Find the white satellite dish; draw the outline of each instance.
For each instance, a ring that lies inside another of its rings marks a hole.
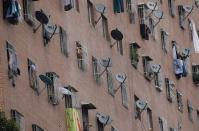
[[[45,24],[44,26],[45,30],[46,31],[50,34],[53,34],[54,32],[57,33],[59,32],[59,27],[58,29],[57,25],[48,23],[49,24]]]
[[[158,73],[161,67],[161,65],[155,64],[151,66],[151,68],[153,72]]]
[[[69,91],[69,90],[63,87],[57,87],[59,91],[59,93],[61,93],[63,95],[73,95],[73,93]]]
[[[96,11],[102,14],[104,14],[106,7],[102,4],[96,4],[95,7]]]
[[[105,67],[112,67],[112,62],[111,58],[105,58],[107,59],[102,59],[100,60],[100,64]]]
[[[190,48],[185,48],[184,50],[183,48],[182,55],[185,56],[189,56],[190,54],[190,50],[191,52]]]
[[[187,12],[189,13],[193,10],[193,6],[191,5],[183,5],[183,9]]]
[[[110,116],[102,113],[97,113],[97,117],[100,122],[105,125],[108,125],[109,124],[113,121]]]
[[[116,79],[121,83],[123,83],[125,80],[126,79],[126,75],[125,74],[121,74],[120,73],[116,74]]]
[[[149,9],[154,10],[158,10],[157,1],[156,3],[154,2],[147,2],[147,4],[146,4]]]
[[[164,14],[162,10],[158,10],[154,11],[154,14],[156,18],[161,19],[162,19]]]
[[[136,106],[141,110],[142,110],[146,109],[147,105],[147,102],[141,100],[137,100],[136,102]]]

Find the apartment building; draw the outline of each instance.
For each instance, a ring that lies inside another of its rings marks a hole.
[[[199,131],[199,91],[198,87],[199,81],[199,12],[199,0],[2,0],[0,10],[1,12],[0,19],[0,111],[4,112],[6,117],[14,119],[20,131]],[[0,127],[2,131],[6,128]]]

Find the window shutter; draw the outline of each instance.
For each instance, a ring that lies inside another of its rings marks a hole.
[[[122,40],[117,43],[117,48],[121,55],[123,55],[123,47]]]
[[[193,118],[192,114],[193,110],[192,104],[190,100],[187,100],[187,105],[189,118],[191,122],[193,122]]]
[[[112,73],[109,71],[107,71],[107,83],[108,87],[108,91],[113,97],[115,95],[114,90],[114,85]]]
[[[28,66],[29,80],[30,87],[34,89],[37,93],[38,95],[39,93],[39,85],[37,75],[36,69],[36,65],[29,59],[28,60]]]
[[[65,30],[60,26],[60,33],[59,31],[60,35],[60,43],[61,51],[67,58],[69,54],[69,49],[68,36]]]
[[[160,30],[161,34],[161,38],[162,48],[165,53],[169,52],[168,51],[168,33],[162,29]]]
[[[192,78],[195,85],[199,85],[199,65],[192,65]]]
[[[154,78],[154,73],[151,68],[150,61],[152,61],[152,59],[148,56],[143,56],[143,61],[144,71],[144,75],[147,80],[150,81]]]
[[[23,0],[23,4],[24,14],[24,19],[29,25],[34,26],[35,21],[34,20],[33,14],[34,10],[34,7],[33,0]]]
[[[124,12],[124,5],[123,0],[113,0],[113,3],[114,13],[120,13]]]
[[[88,10],[88,17],[89,23],[93,26],[95,26],[94,13],[94,8],[93,3],[89,0],[87,0],[87,4],[88,8],[87,6]]]
[[[183,105],[182,94],[177,90],[176,89],[177,98],[178,110],[182,112],[183,112]]]
[[[162,91],[162,87],[163,79],[162,81],[163,77],[162,79],[162,73],[160,72],[156,73],[154,73],[154,77],[155,85],[156,89],[161,92]]]
[[[167,98],[169,102],[173,102],[175,97],[174,94],[174,85],[173,81],[172,81],[167,78],[165,78],[166,90]]]
[[[185,15],[185,11],[182,5],[180,5],[178,6],[179,20],[179,24],[182,29],[185,29],[185,19],[184,21]]]
[[[126,87],[124,83],[121,85],[121,91],[122,99],[122,103],[124,107],[128,108],[128,101]]]
[[[87,69],[87,48],[83,47],[79,42],[76,42],[76,50],[78,63],[78,67],[83,71],[86,71]]]
[[[138,62],[139,60],[137,52],[137,48],[136,48],[132,45],[130,45],[130,52],[131,64],[136,68],[137,68]]]

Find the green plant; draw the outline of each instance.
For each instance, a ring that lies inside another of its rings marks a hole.
[[[0,131],[19,131],[19,130],[14,120],[12,119],[7,119],[2,111],[1,113],[0,111]]]

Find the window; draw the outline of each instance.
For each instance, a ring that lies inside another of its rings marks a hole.
[[[33,4],[34,0],[23,0],[23,7],[24,15],[24,19],[30,26],[34,26],[35,22],[33,12],[34,14],[34,2]]]
[[[77,60],[79,69],[83,70],[81,71],[86,71],[87,67],[87,48],[83,47],[80,43],[81,42],[76,42],[76,48]]]
[[[135,119],[137,119],[141,120],[141,116],[140,109],[137,107],[136,103],[139,99],[135,94],[134,97],[134,107]]]
[[[186,13],[182,5],[180,5],[178,6],[179,20],[179,24],[181,28],[181,29],[185,29],[185,15]]]
[[[114,13],[120,13],[124,12],[124,1],[122,0],[113,0],[113,5]]]
[[[64,88],[68,89],[71,93],[72,91],[72,95],[64,95],[65,103],[65,108],[74,108],[76,105],[76,94],[77,90],[74,88],[70,86]]]
[[[20,130],[21,131],[25,131],[25,122],[24,118],[22,114],[15,110],[11,110],[11,116],[12,118],[15,122],[17,126]]]
[[[89,121],[88,110],[84,108],[82,108],[82,112],[83,126],[83,131],[89,131]]]
[[[78,12],[80,12],[79,4],[79,0],[75,0],[75,7]]]
[[[149,40],[149,35],[151,31],[150,30],[150,29],[148,25],[148,21],[149,22],[147,18],[146,20],[146,15],[147,9],[145,4],[141,4],[139,5],[138,6],[138,14],[140,26],[140,34],[142,38],[142,39],[147,40]]]
[[[195,85],[199,85],[199,65],[192,65],[192,78]]]
[[[123,55],[123,47],[122,40],[120,40],[119,42],[118,40],[117,47],[118,52],[119,50],[120,55]]]
[[[127,10],[129,16],[129,20],[130,24],[135,24],[135,16],[136,18],[135,13],[136,15],[135,8],[135,1],[130,0],[126,0],[126,4]]]
[[[19,74],[20,76],[20,70],[18,66],[18,61],[16,51],[14,47],[8,42],[6,42],[7,51],[8,67],[8,77],[12,82],[12,86],[15,87],[16,83],[16,78]]]
[[[123,83],[121,86],[121,91],[122,101],[122,105],[126,108],[128,108],[128,103],[127,92],[125,84]]]
[[[153,39],[155,39],[155,22],[150,16],[149,21],[149,28],[152,35]]]
[[[193,122],[193,118],[192,114],[193,110],[192,104],[190,100],[187,100],[187,106],[189,119],[192,123]]]
[[[178,131],[174,128],[171,128],[170,126],[169,131]]]
[[[55,105],[59,104],[58,95],[57,89],[55,89],[59,87],[57,87],[58,85],[57,86],[58,82],[58,79],[59,77],[56,73],[52,72],[47,72],[46,75],[48,77],[52,80],[53,84],[54,85],[46,85],[47,87],[48,95],[48,99],[51,104]]]
[[[69,49],[68,36],[65,30],[60,26],[60,32],[59,30],[60,36],[60,44],[61,52],[64,56],[68,57],[69,53]]]
[[[172,17],[176,16],[175,15],[175,0],[168,0],[169,12]]]
[[[154,77],[155,87],[160,93],[162,90],[162,74],[159,70],[159,72],[154,72]]]
[[[92,63],[93,73],[93,77],[95,81],[99,84],[100,82],[100,67],[99,60],[94,57],[92,57]]]
[[[114,84],[113,80],[114,80],[112,73],[109,71],[107,71],[107,81],[108,91],[113,97],[115,95],[114,90]]]
[[[182,93],[180,93],[177,89],[176,92],[177,98],[178,110],[181,112],[183,112],[183,106]]]
[[[197,115],[197,121],[199,124],[199,110],[196,111]]]
[[[136,69],[137,69],[138,64],[139,60],[138,49],[141,47],[136,43],[131,43],[130,46],[130,57],[132,66]]]
[[[143,56],[143,63],[144,73],[144,77],[149,81],[151,81],[154,77],[154,72],[152,70],[150,62],[153,60],[148,56]]]
[[[159,117],[158,119],[159,123],[160,131],[164,131],[164,127],[163,123],[164,125],[162,118]]]
[[[192,23],[190,19],[188,19],[188,23],[189,35],[191,41],[193,41],[193,36],[192,31],[193,33],[193,28]]]
[[[152,111],[150,108],[147,108],[147,112],[148,122],[149,130],[152,131],[153,131],[153,124]]]
[[[101,13],[102,17],[102,25],[103,33],[103,37],[108,41],[110,41],[110,38],[108,26],[108,21],[106,17],[102,14]]]
[[[173,102],[174,100],[174,82],[170,80],[167,78],[165,78],[166,90],[166,92],[167,98],[169,102]]]
[[[87,0],[87,4],[88,8],[87,6],[88,10],[88,19],[90,24],[94,27],[95,26],[94,13],[94,7],[91,1],[89,0]]]
[[[162,50],[166,53],[168,53],[168,33],[162,29],[160,30],[161,34],[161,38]]]
[[[98,131],[104,131],[104,124],[102,123],[97,119],[97,123]]]
[[[29,81],[30,87],[37,92],[38,96],[39,94],[39,85],[37,75],[36,66],[29,58],[28,61],[28,67]]]
[[[44,131],[42,128],[35,124],[33,124],[32,127],[32,131]]]

